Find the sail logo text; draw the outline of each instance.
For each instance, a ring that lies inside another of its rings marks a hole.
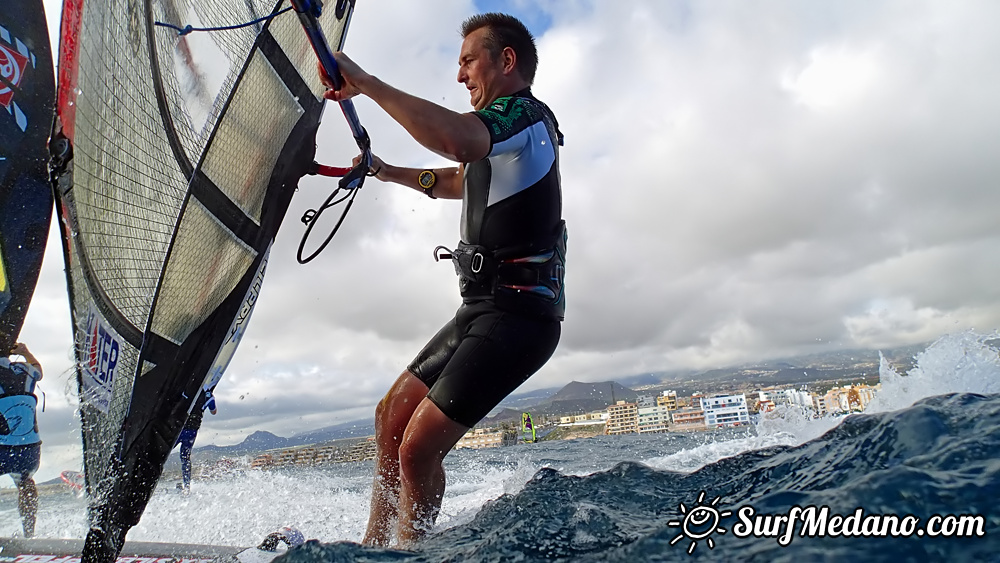
[[[97,322],[95,317],[89,339],[87,369],[94,376],[95,380],[104,386],[108,386],[113,379],[117,365],[120,347],[118,342],[112,335],[101,323]]]
[[[121,344],[113,332],[101,322],[101,318],[97,312],[92,309],[88,314],[86,339],[82,364],[83,372],[83,396],[86,401],[104,412],[108,410],[112,388],[120,357]]]
[[[832,514],[829,506],[791,506],[787,514],[757,514],[752,506],[741,506],[735,514],[739,522],[732,527],[733,535],[740,538],[752,537],[776,539],[779,545],[786,546],[791,543],[798,532],[799,537],[984,537],[985,518],[981,515],[931,515],[923,526],[920,518],[911,514],[902,517],[892,514],[866,514],[861,507],[849,515]]]
[[[230,331],[230,341],[237,343],[245,330],[245,324],[254,308],[260,292],[268,260],[266,255],[262,260],[261,264],[255,276],[253,283],[249,289],[241,308]]]

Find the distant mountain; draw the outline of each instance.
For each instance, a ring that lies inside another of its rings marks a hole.
[[[504,408],[500,412],[488,417],[483,421],[488,425],[494,425],[503,422],[515,422],[520,424],[522,413],[527,411],[519,409]]]
[[[658,385],[662,384],[668,374],[664,372],[648,373],[622,377],[616,377],[615,381],[628,388],[632,388]]]
[[[195,448],[193,454],[206,458],[232,457],[247,455],[255,455],[268,450],[289,448],[321,443],[342,439],[364,437],[374,435],[374,420],[344,423],[311,431],[286,438],[264,431],[257,431],[250,435],[239,444],[228,446],[209,445]]]
[[[374,435],[375,431],[374,419],[355,421],[344,423],[315,430],[293,436],[292,439],[303,444],[311,444],[341,439],[363,437]]]
[[[543,402],[557,392],[561,388],[555,387],[550,388],[539,389],[522,393],[516,393],[509,396],[499,403],[498,408],[508,408],[514,410],[520,409]]]
[[[581,413],[604,409],[608,406],[620,400],[633,401],[640,395],[633,390],[616,382],[594,382],[588,383],[572,381],[546,400],[528,408],[533,414],[557,415]]]
[[[274,449],[291,447],[304,444],[292,439],[281,437],[265,431],[257,431],[248,436],[239,444],[228,446],[209,445],[195,448],[196,452],[214,457],[252,455],[264,451]]]

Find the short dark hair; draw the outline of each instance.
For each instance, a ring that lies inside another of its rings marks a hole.
[[[499,57],[504,48],[511,47],[516,55],[518,72],[528,83],[532,85],[538,64],[538,57],[534,37],[521,21],[511,15],[490,12],[472,16],[463,22],[461,32],[463,39],[473,32],[484,27],[489,29],[485,41],[485,47],[495,61]]]

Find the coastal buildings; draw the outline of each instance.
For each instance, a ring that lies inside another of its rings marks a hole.
[[[649,406],[637,408],[637,428],[639,433],[660,432],[668,431],[671,420],[671,409],[665,406]]]
[[[363,439],[355,439],[339,440],[321,444],[267,451],[256,456],[249,465],[253,469],[267,469],[289,467],[300,467],[319,466],[336,463],[375,459],[376,447],[373,436]]]
[[[785,389],[781,391],[781,396],[785,403],[804,408],[812,408],[813,404],[813,394],[805,390]]]
[[[568,426],[578,426],[601,425],[605,425],[608,418],[608,411],[596,411],[591,413],[565,416],[560,417],[558,425],[563,427]]]
[[[866,406],[870,403],[881,388],[880,384],[873,386],[863,385],[848,385],[841,387],[834,387],[822,396],[814,396],[814,410],[820,415],[839,412],[846,413],[863,411]]]
[[[705,422],[705,412],[700,408],[685,408],[679,409],[672,412],[673,429],[677,431],[702,430],[706,429]]]
[[[718,428],[749,425],[749,414],[745,394],[738,395],[719,395],[702,398],[701,403],[705,416],[705,425],[710,428],[716,427]]]
[[[561,433],[559,437],[585,437],[600,433],[612,435],[674,431],[700,431],[737,426],[749,425],[751,412],[765,413],[772,410],[792,406],[811,411],[813,416],[861,411],[872,401],[880,389],[879,385],[850,384],[819,392],[774,386],[754,391],[749,401],[745,394],[728,393],[706,396],[699,394],[681,397],[674,391],[662,391],[659,395],[647,394],[632,402],[621,400],[601,411],[558,416],[558,426],[573,430]],[[312,466],[345,461],[358,461],[375,458],[374,438],[359,441],[355,439],[302,447],[267,451],[253,459],[250,467],[259,469],[281,467]],[[456,445],[456,449],[500,447],[518,443],[516,428],[501,426],[496,428],[477,428],[469,431]]]
[[[656,405],[666,407],[671,411],[678,409],[678,400],[676,391],[670,390],[666,390],[656,397]]]
[[[468,431],[459,441],[454,448],[459,449],[469,448],[474,449],[479,449],[512,445],[518,442],[517,432],[512,429],[501,429],[492,431],[484,428],[475,428]]]
[[[639,431],[638,420],[638,404],[619,400],[615,405],[608,406],[608,416],[605,433],[609,435],[619,434],[636,433]]]

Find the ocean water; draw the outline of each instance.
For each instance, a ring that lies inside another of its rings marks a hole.
[[[684,434],[632,435],[542,443],[478,451],[458,450],[447,457],[448,488],[434,533],[413,552],[358,546],[363,533],[371,488],[372,462],[339,465],[317,470],[241,471],[195,482],[190,495],[176,494],[169,482],[156,493],[130,540],[250,546],[281,525],[294,525],[313,541],[282,556],[281,562],[362,561],[858,561],[1000,561],[1000,358],[995,335],[968,332],[944,337],[921,353],[909,374],[898,374],[885,361],[879,370],[884,390],[864,414],[814,420],[791,408],[770,413],[753,429]],[[55,495],[42,499],[37,530],[39,537],[82,538],[86,533],[85,500]],[[793,507],[812,512],[812,525],[827,524],[825,537],[806,537],[801,515],[789,535],[778,517],[793,514]],[[9,535],[20,527],[15,506],[0,508],[0,534]],[[938,529],[952,534],[930,537]],[[896,535],[876,537],[883,530]]]

